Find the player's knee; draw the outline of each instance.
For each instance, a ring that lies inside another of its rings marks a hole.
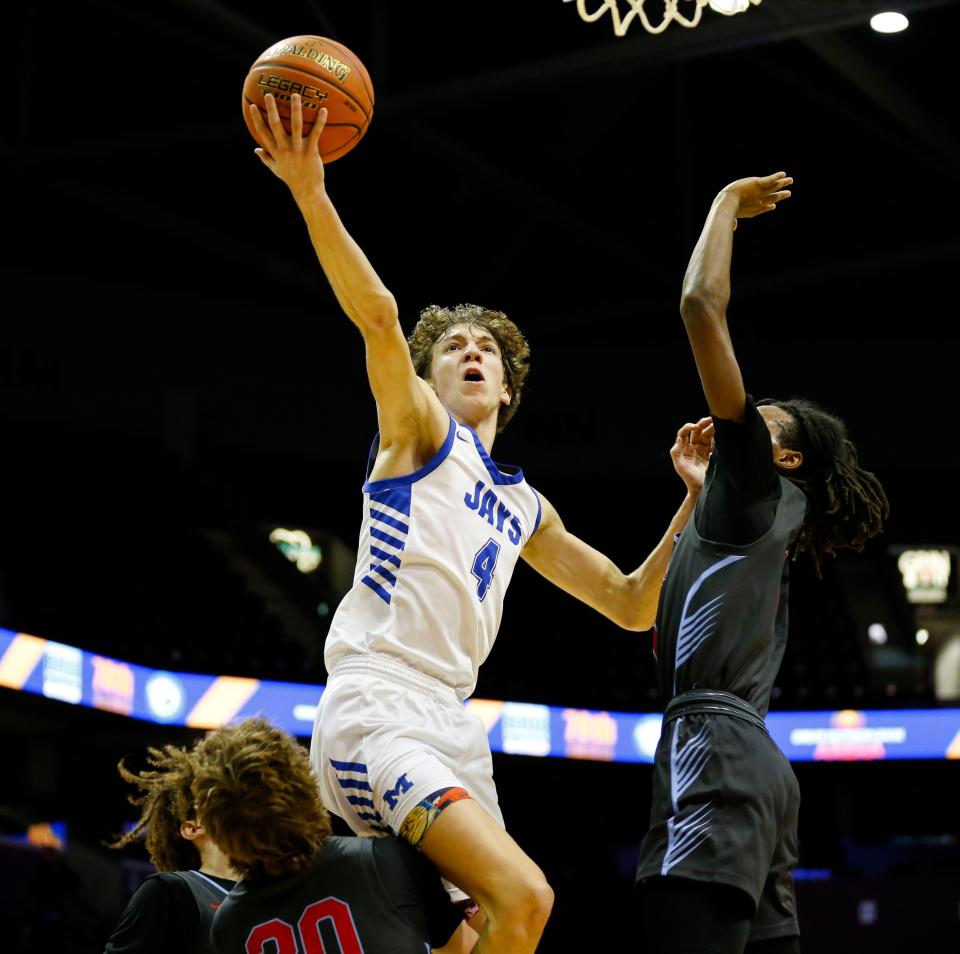
[[[533,917],[541,931],[551,913],[554,902],[554,891],[545,878],[541,878],[540,882],[533,888],[531,894]]]
[[[542,872],[535,868],[516,881],[504,895],[501,916],[533,935],[538,936],[543,929],[550,915],[554,901],[554,893]]]

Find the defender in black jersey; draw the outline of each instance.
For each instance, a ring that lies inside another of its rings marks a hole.
[[[647,952],[797,952],[798,923],[791,871],[797,860],[798,786],[790,765],[766,732],[764,719],[787,639],[787,584],[789,555],[805,550],[819,571],[819,557],[842,546],[861,550],[866,539],[879,532],[887,512],[887,500],[877,478],[862,469],[841,422],[806,400],[755,404],[745,391],[726,325],[732,238],[737,220],[774,210],[794,180],[779,174],[736,181],[722,190],[715,200],[686,272],[681,309],[715,427],[714,448],[702,494],[671,558],[658,609],[655,642],[659,685],[666,707],[654,770],[651,824],[641,846],[637,877],[644,891]]]
[[[210,940],[215,954],[246,954],[336,951],[346,954],[422,954],[430,948],[442,948],[454,939],[466,939],[462,909],[451,902],[435,867],[413,847],[393,837],[332,837],[329,815],[321,803],[306,748],[259,716],[210,732],[197,746],[197,771],[193,789],[200,816],[242,877],[215,915]]]
[[[209,953],[208,938],[214,912],[234,885],[236,873],[212,838],[196,818],[191,787],[194,780],[194,764],[189,751],[169,745],[161,749],[148,749],[148,769],[138,773],[132,772],[121,762],[118,768],[122,777],[140,788],[142,794],[131,798],[132,802],[141,806],[141,817],[133,830],[112,845],[119,848],[143,838],[151,861],[159,872],[144,879],[130,899],[105,947],[105,954],[169,954],[173,951],[195,954]]]
[[[444,948],[464,920],[461,911],[450,900],[434,866],[414,848],[394,837],[330,837],[325,840],[307,870],[286,876],[268,876],[261,872],[243,877],[215,914],[210,945],[215,954],[243,954],[265,950],[290,951],[313,950],[378,954],[423,954],[429,948]]]
[[[190,954],[205,954],[211,950],[208,938],[214,914],[234,885],[234,880],[206,874],[196,870],[159,872],[145,879],[131,898],[105,948],[105,954],[169,954],[174,951]]]

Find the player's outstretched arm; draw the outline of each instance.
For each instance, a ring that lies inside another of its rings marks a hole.
[[[673,549],[675,535],[683,529],[693,510],[702,485],[713,442],[713,426],[710,417],[686,424],[678,432],[670,452],[675,468],[687,487],[687,494],[657,545],[638,568],[626,575],[607,557],[567,530],[553,506],[541,496],[543,511],[540,527],[520,554],[539,573],[569,594],[595,609],[624,629],[641,632],[650,629],[655,621],[661,587]]]
[[[742,420],[745,403],[745,390],[727,326],[726,313],[730,297],[730,270],[734,232],[738,218],[749,218],[774,210],[779,202],[791,195],[787,188],[794,181],[782,171],[768,176],[740,179],[723,188],[714,200],[685,274],[680,308],[711,414],[722,419]]]
[[[291,96],[290,134],[284,130],[273,94],[266,94],[266,118],[254,104],[249,109],[259,147],[255,152],[265,165],[288,186],[304,218],[318,259],[343,311],[359,329],[366,343],[368,375],[380,418],[381,448],[389,447],[397,439],[429,444],[433,430],[439,435],[437,447],[446,433],[448,418],[428,388],[416,376],[399,320],[396,302],[355,240],[347,231],[325,189],[325,171],[317,145],[327,117],[323,108],[308,135],[303,135],[302,102],[298,93]]]

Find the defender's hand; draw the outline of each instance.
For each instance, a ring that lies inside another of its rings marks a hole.
[[[714,426],[711,417],[705,417],[694,423],[687,423],[678,430],[675,441],[670,450],[670,454],[675,470],[684,482],[689,492],[697,495],[702,488],[709,459],[713,449]]]
[[[791,193],[787,188],[794,180],[781,171],[765,177],[753,177],[741,179],[731,183],[721,190],[718,199],[728,195],[734,197],[738,203],[736,218],[750,218],[774,210],[779,202],[790,197]]]

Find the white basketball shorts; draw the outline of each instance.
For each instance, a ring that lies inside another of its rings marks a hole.
[[[444,788],[461,787],[503,827],[492,771],[492,759],[484,723],[468,712],[451,687],[383,656],[349,656],[338,661],[331,672],[318,709],[311,746],[311,761],[319,780],[321,797],[329,810],[342,817],[356,834],[398,834],[408,814],[422,801]]]

